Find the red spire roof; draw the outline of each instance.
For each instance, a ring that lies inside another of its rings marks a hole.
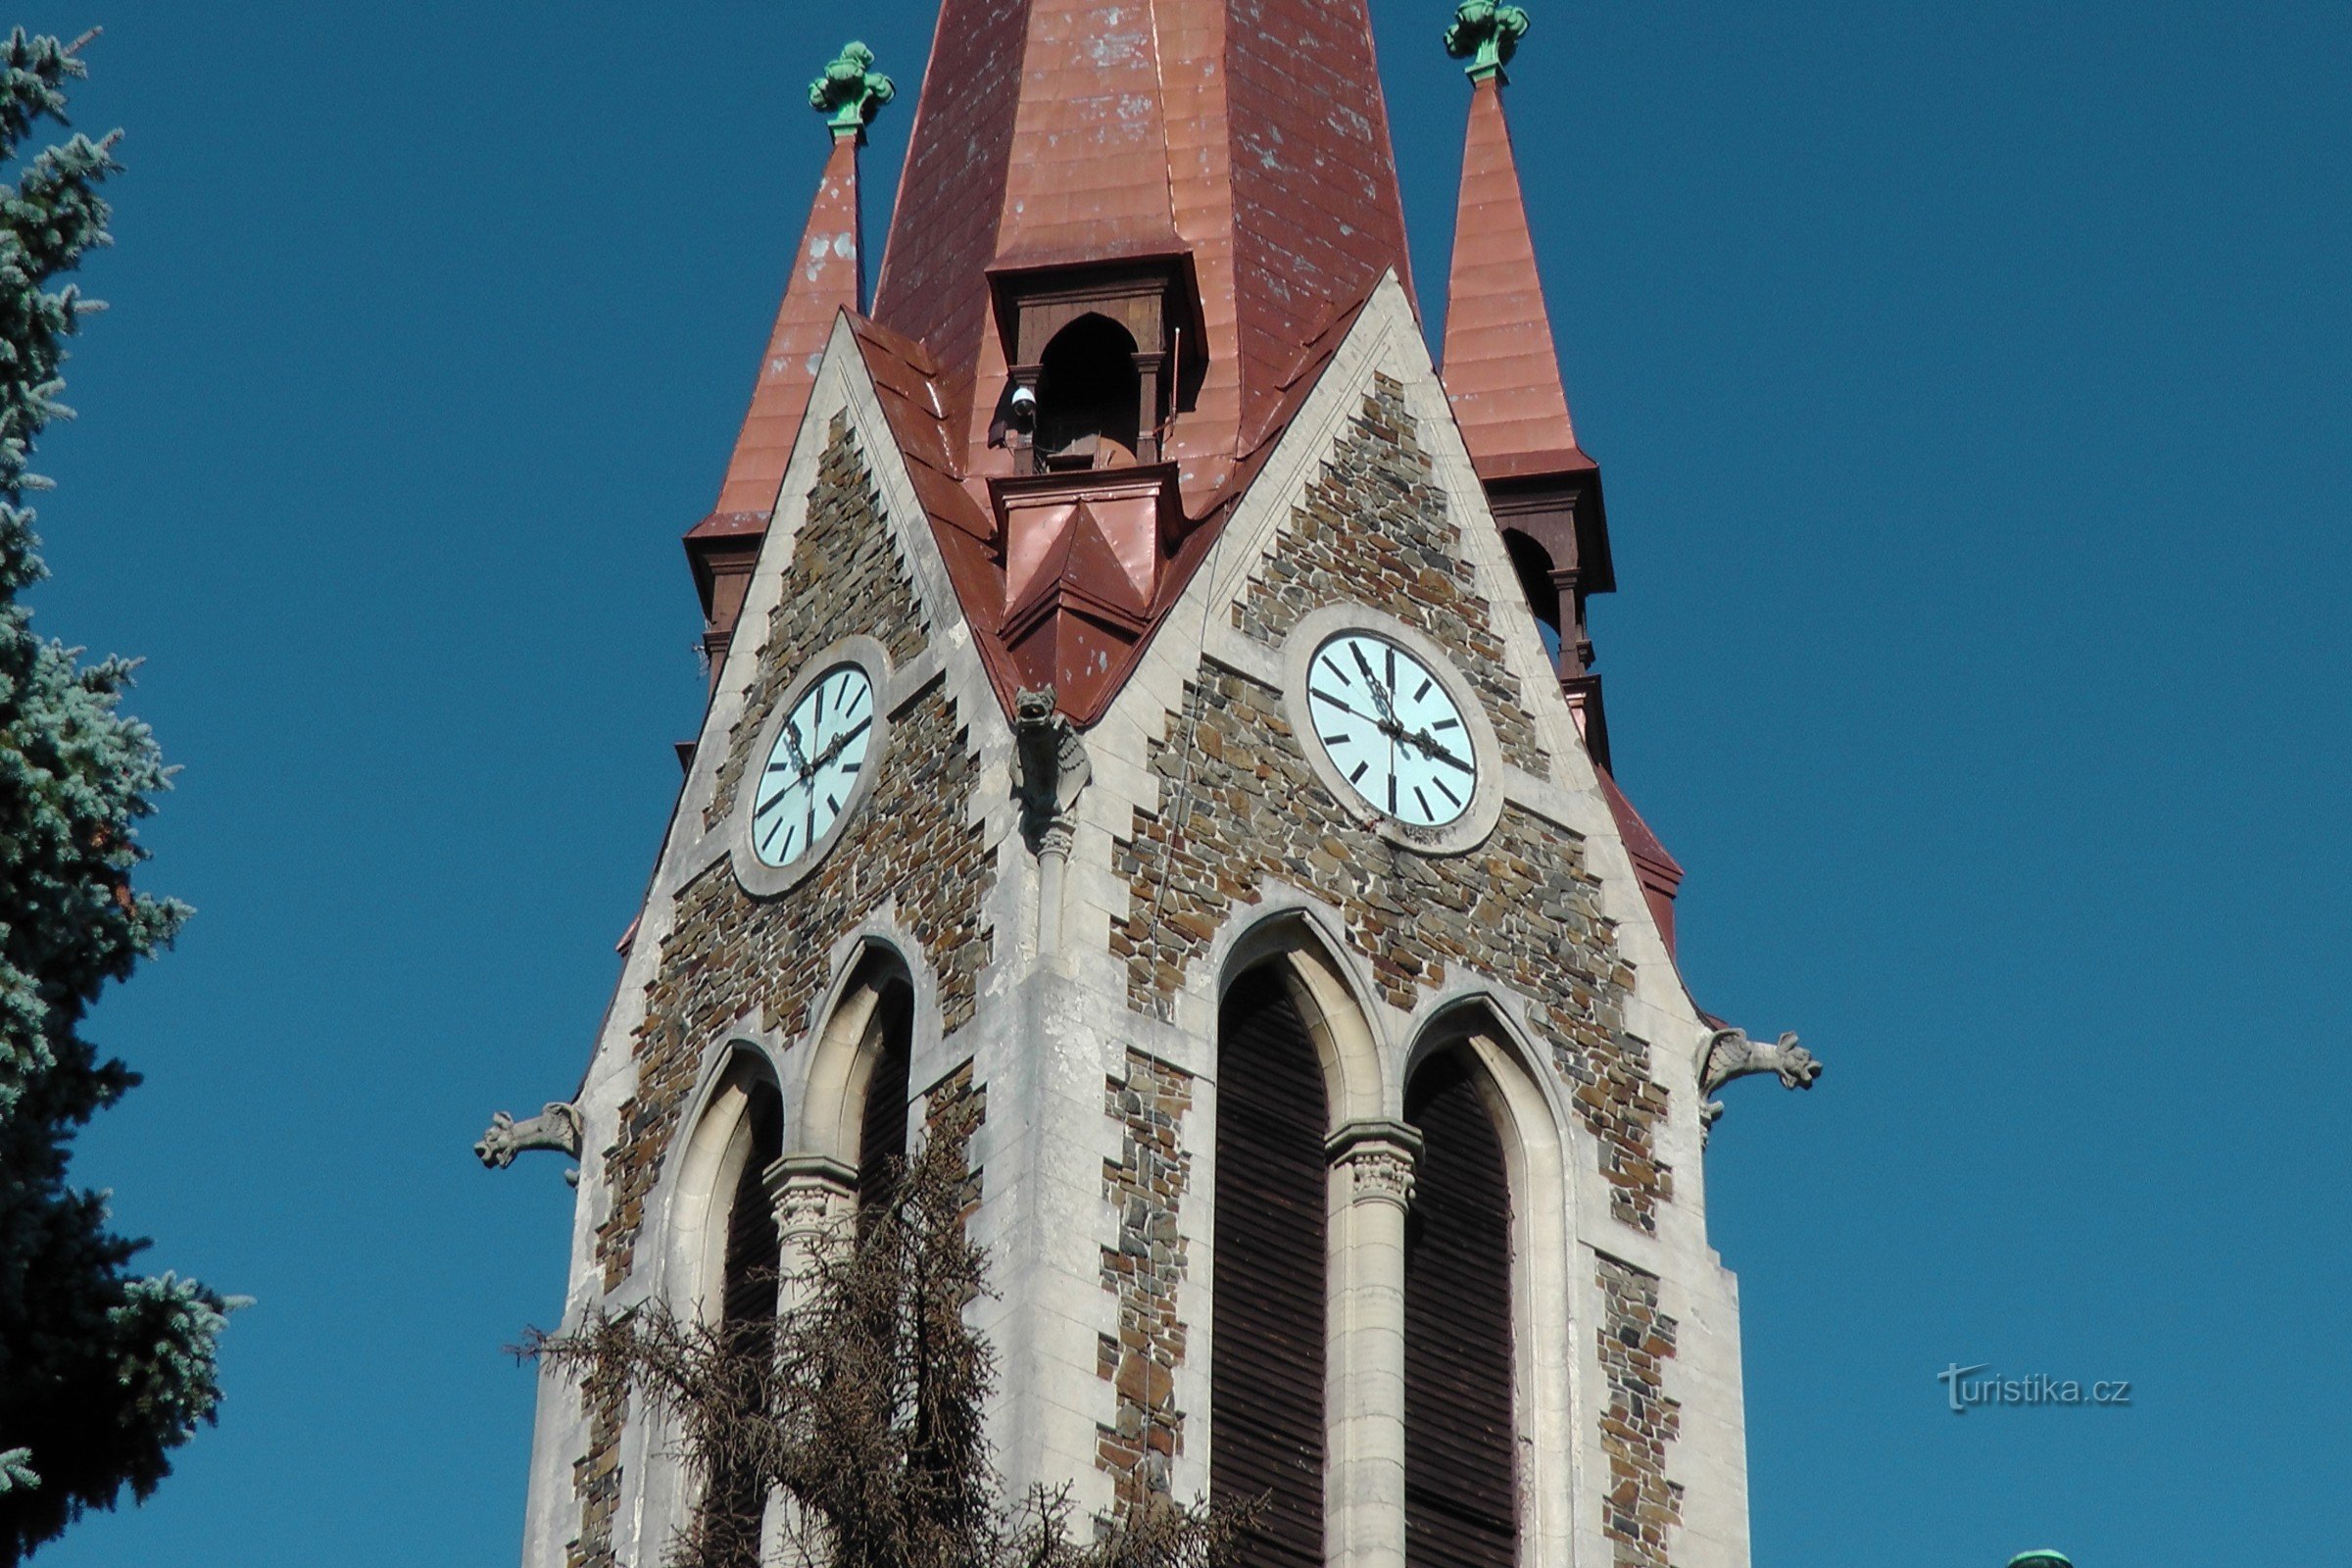
[[[990,323],[990,272],[1052,265],[1179,257],[1198,288],[1205,373],[1171,423],[1165,457],[1177,465],[1187,514],[1206,514],[1281,402],[1284,384],[1333,313],[1357,305],[1391,268],[1410,286],[1402,208],[1364,0],[944,0],[878,287],[874,318],[925,346],[941,368],[940,393],[964,436],[966,478],[1010,471],[1005,453],[988,442],[1006,376],[1003,345]]]
[[[1473,86],[1450,275],[1442,372],[1462,434],[1482,479],[1496,479],[1589,468],[1593,465],[1577,445],[1538,270],[1496,71],[1478,78]]]

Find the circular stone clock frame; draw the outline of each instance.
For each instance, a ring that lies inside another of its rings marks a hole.
[[[864,807],[883,765],[889,741],[891,697],[890,662],[884,647],[872,637],[855,636],[836,643],[808,658],[762,721],[738,783],[727,828],[735,876],[748,893],[763,897],[777,896],[794,888],[825,862],[842,836]],[[863,761],[836,816],[811,847],[783,866],[770,865],[759,855],[755,841],[759,779],[788,718],[816,683],[846,666],[858,667],[870,683],[874,712]]]
[[[1503,794],[1500,784],[1503,761],[1494,728],[1479,695],[1448,653],[1422,632],[1390,615],[1363,606],[1331,606],[1303,616],[1290,631],[1283,648],[1282,689],[1287,711],[1300,748],[1320,783],[1350,816],[1399,847],[1434,856],[1462,853],[1485,841],[1499,819]],[[1376,637],[1396,645],[1427,669],[1460,713],[1477,771],[1470,799],[1461,813],[1448,822],[1425,827],[1403,821],[1381,810],[1355,789],[1317,738],[1307,693],[1313,659],[1332,638],[1351,633]]]

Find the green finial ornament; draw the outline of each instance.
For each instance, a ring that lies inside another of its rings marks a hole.
[[[1502,71],[1531,24],[1527,12],[1517,5],[1495,4],[1494,0],[1462,0],[1443,38],[1449,57],[1468,60],[1464,73],[1476,81],[1492,78],[1507,80]]]
[[[2070,1558],[2055,1550],[2044,1548],[2021,1553],[2011,1559],[2006,1568],[2073,1568]]]
[[[829,117],[828,123],[836,137],[862,134],[864,127],[895,95],[895,85],[889,77],[871,69],[875,58],[871,50],[859,41],[846,43],[838,56],[825,67],[822,74],[810,84],[808,96],[811,108]]]

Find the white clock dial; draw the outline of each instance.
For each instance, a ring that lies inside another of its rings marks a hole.
[[[844,663],[827,670],[805,692],[786,716],[755,787],[752,832],[753,847],[761,861],[777,868],[795,862],[823,841],[844,808],[866,759],[874,718],[874,695],[870,677],[858,663]]]
[[[1411,826],[1436,827],[1454,821],[1467,810],[1477,782],[1477,760],[1460,710],[1445,686],[1424,662],[1395,643],[1370,633],[1348,632],[1331,638],[1318,648],[1308,664],[1307,705],[1314,737],[1348,783],[1370,806]]]

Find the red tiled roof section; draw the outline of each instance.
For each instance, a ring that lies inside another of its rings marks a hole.
[[[1133,0],[1032,0],[995,265],[1041,265],[1178,249],[1168,172],[1169,158],[1154,3]]]
[[[1676,951],[1675,909],[1674,903],[1685,871],[1631,804],[1605,766],[1595,768],[1605,798],[1638,875],[1647,904],[1658,925],[1670,957]]]
[[[972,384],[989,308],[988,269],[994,260],[1004,204],[1030,21],[1031,0],[944,0],[912,127],[875,297],[873,316],[897,331],[925,345],[941,367],[941,394],[961,432],[970,409]]]
[[[1412,286],[1399,184],[1365,0],[1230,0],[1227,59],[1238,343],[1210,350],[1241,355],[1245,425],[1263,416],[1314,331],[1335,310],[1368,294],[1384,272],[1394,268],[1410,298]]]
[[[753,393],[712,514],[696,527],[692,536],[762,532],[771,514],[813,385],[816,368],[838,314],[859,309],[860,252],[856,136],[837,137],[809,215]]]
[[[1462,433],[1481,478],[1494,479],[1590,468],[1592,464],[1577,446],[1497,80],[1492,76],[1475,82],[1470,110],[1449,281],[1442,374]]]

